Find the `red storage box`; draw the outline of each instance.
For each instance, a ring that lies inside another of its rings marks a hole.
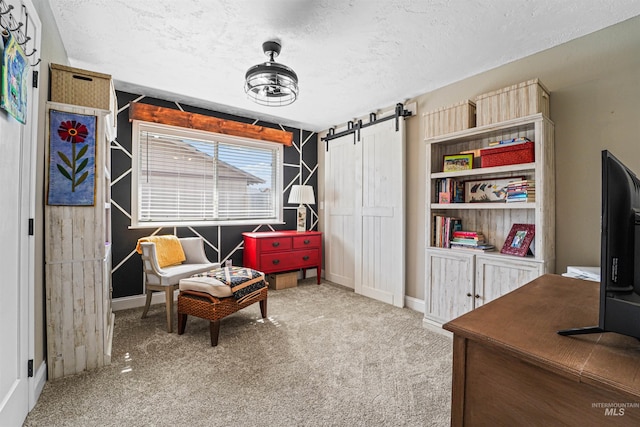
[[[480,150],[481,160],[481,167],[490,167],[533,162],[535,161],[534,147],[534,142],[532,141],[513,145],[507,145],[503,147],[490,148]]]

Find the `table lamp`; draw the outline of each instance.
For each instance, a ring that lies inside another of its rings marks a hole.
[[[302,232],[306,231],[306,208],[305,204],[315,204],[315,199],[313,189],[313,187],[306,185],[292,185],[290,193],[288,203],[298,203],[299,205],[297,209],[297,231]]]

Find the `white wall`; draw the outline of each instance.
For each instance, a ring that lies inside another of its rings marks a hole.
[[[477,95],[538,77],[551,92],[550,101],[551,119],[555,124],[556,184],[556,273],[563,273],[568,265],[599,265],[600,241],[600,151],[605,148],[609,149],[633,170],[640,174],[640,119],[640,16],[627,21],[545,51],[406,101],[418,103],[418,115],[407,121],[407,150],[406,167],[407,181],[406,292],[409,299],[424,300],[425,196],[425,154],[423,113],[467,99],[474,100]],[[319,170],[323,171],[325,143],[318,143]],[[324,227],[320,210],[320,229]],[[322,188],[318,197],[322,201]],[[321,175],[318,182],[324,182]]]

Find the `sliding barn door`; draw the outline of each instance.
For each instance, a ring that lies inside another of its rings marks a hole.
[[[356,196],[357,210],[361,225],[360,254],[357,258],[355,277],[355,292],[400,307],[404,307],[405,281],[405,263],[404,178],[405,172],[404,161],[405,143],[404,120],[399,121],[399,131],[395,129],[396,123],[394,119],[362,129],[360,146],[361,152],[358,177],[360,190]]]
[[[349,135],[329,141],[329,149],[325,157],[325,248],[326,252],[325,279],[353,288],[356,292],[399,307],[404,306],[405,280],[404,164],[405,141],[404,120],[399,121],[399,131],[394,119],[361,129],[360,141],[354,141],[354,135]]]
[[[329,150],[325,155],[325,232],[325,278],[330,281],[347,287],[354,288],[356,256],[360,249],[356,250],[356,230],[360,227],[359,222],[355,215],[355,205],[354,195],[357,191],[355,160],[359,155],[359,147],[353,143],[353,136],[346,136],[329,141]]]

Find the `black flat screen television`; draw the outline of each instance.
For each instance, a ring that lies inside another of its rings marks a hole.
[[[602,153],[602,206],[601,229],[601,266],[599,317],[599,325],[557,331],[561,335],[569,335],[605,332],[615,332],[640,339],[640,181],[634,173],[605,149]]]

